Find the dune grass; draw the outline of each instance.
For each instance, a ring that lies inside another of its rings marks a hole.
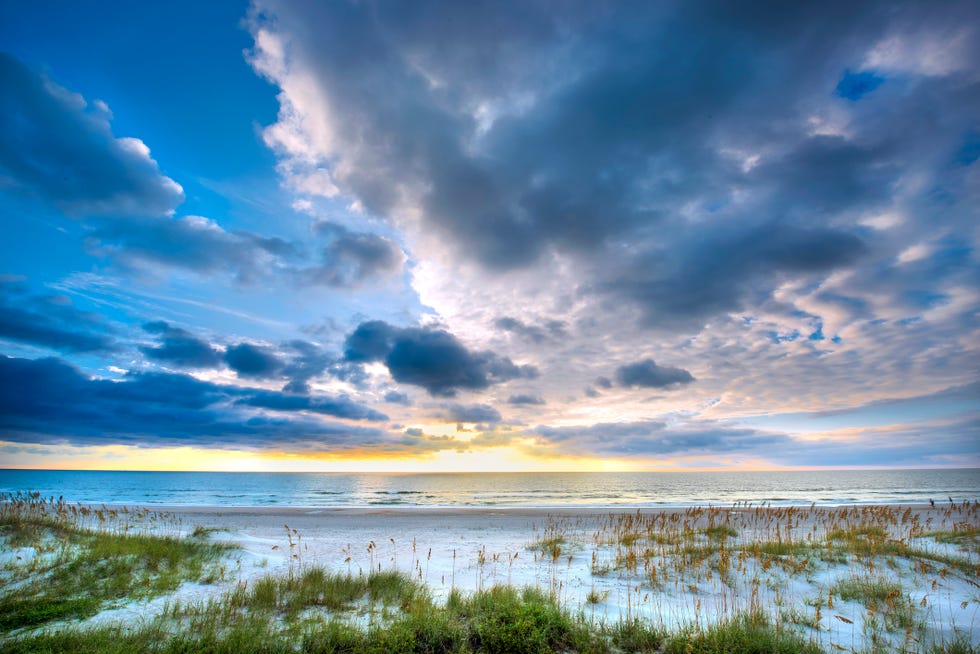
[[[173,591],[184,581],[204,581],[216,578],[222,570],[214,568],[228,547],[196,538],[181,538],[175,535],[158,535],[135,527],[132,515],[114,511],[81,509],[35,495],[18,495],[0,500],[0,542],[6,548],[21,548],[25,551],[19,563],[5,566],[0,574],[5,584],[0,593],[0,629],[6,631],[74,618],[87,618],[117,603],[149,598]],[[138,519],[154,520],[153,515],[141,513]]]
[[[762,614],[746,615],[702,629],[693,627],[676,634],[666,634],[639,620],[619,622],[611,626],[593,624],[570,614],[542,591],[499,586],[467,595],[453,593],[444,604],[434,604],[421,587],[405,577],[395,584],[393,575],[346,578],[305,574],[298,587],[312,586],[340,593],[329,602],[315,601],[317,605],[343,606],[355,587],[362,598],[371,596],[371,587],[395,590],[402,600],[408,598],[395,613],[363,623],[349,620],[341,614],[328,613],[303,620],[281,603],[266,603],[263,591],[248,596],[248,601],[236,611],[221,611],[213,604],[208,607],[208,619],[188,622],[189,627],[175,628],[180,622],[160,617],[133,630],[111,625],[85,629],[74,626],[8,639],[2,645],[4,652],[71,652],[104,654],[135,651],[176,652],[280,652],[393,654],[406,653],[540,654],[551,653],[614,654],[625,652],[717,653],[756,652],[821,652],[818,648],[791,630],[772,624]],[[223,600],[225,607],[241,600],[230,595]]]

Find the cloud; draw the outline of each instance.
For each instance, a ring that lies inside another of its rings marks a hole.
[[[539,372],[533,366],[514,364],[509,358],[500,356],[490,351],[470,351],[454,336],[445,330],[427,327],[398,328],[382,321],[369,321],[360,324],[346,339],[344,354],[347,361],[357,363],[382,361],[395,381],[420,386],[434,396],[453,397],[460,390],[481,390],[493,385],[520,378],[535,378]]]
[[[116,346],[110,334],[110,329],[99,315],[81,311],[74,307],[68,297],[63,295],[27,295],[14,285],[0,282],[0,338],[68,353],[95,352],[107,352]]]
[[[423,430],[416,428],[409,428],[404,431],[404,436],[399,442],[413,452],[433,452],[451,449],[463,452],[470,449],[470,442],[462,442],[450,435],[431,435],[425,434]]]
[[[382,279],[400,271],[406,260],[404,253],[399,246],[389,239],[375,234],[362,232],[353,232],[338,224],[325,222],[315,224],[315,231],[319,234],[329,236],[331,240],[322,251],[322,264],[302,269],[299,274],[308,283],[342,288],[355,287],[369,281]]]
[[[242,399],[236,401],[236,404],[268,409],[283,412],[298,412],[303,411],[333,416],[346,419],[357,420],[386,421],[389,417],[377,411],[351,401],[345,397],[331,398],[300,396],[268,391],[258,391]]]
[[[502,416],[496,409],[489,405],[485,404],[480,404],[464,405],[456,403],[444,405],[439,415],[450,422],[461,423],[473,423],[494,424],[502,421]]]
[[[0,432],[5,440],[20,442],[69,442],[73,444],[103,444],[118,443],[139,445],[269,449],[291,448],[329,450],[381,445],[387,440],[384,433],[376,429],[327,422],[305,414],[320,414],[358,420],[385,420],[383,415],[342,398],[287,396],[273,392],[204,382],[185,375],[161,373],[130,373],[119,381],[89,378],[59,359],[33,360],[1,357],[0,366]],[[250,408],[266,409],[258,413]]]
[[[251,282],[259,277],[292,270],[301,255],[295,245],[276,237],[268,237],[245,231],[229,232],[212,220],[199,216],[99,219],[85,240],[87,249],[95,255],[110,258],[125,266],[141,270],[149,266],[163,266],[187,270],[203,275],[219,272],[227,272],[243,282]]]
[[[674,388],[694,382],[694,378],[688,371],[675,367],[659,366],[650,358],[639,362],[622,366],[616,370],[616,378],[620,385],[627,387],[662,388]]]
[[[291,380],[284,390],[304,394],[309,392],[309,380],[322,374],[335,359],[315,344],[300,340],[293,340],[284,344],[285,350],[291,353],[282,371],[282,375]]]
[[[223,352],[206,340],[197,337],[186,330],[174,327],[163,321],[143,324],[144,331],[159,336],[160,344],[151,347],[143,346],[139,350],[152,361],[189,368],[218,368],[224,363],[240,378],[263,379],[288,379],[283,391],[301,395],[310,394],[309,381],[325,372],[336,359],[312,343],[300,340],[287,341],[277,348],[249,343],[239,343],[227,346]]]
[[[227,348],[223,357],[228,366],[234,370],[239,377],[265,378],[277,376],[284,367],[284,363],[272,352],[267,348],[246,343],[242,343]]]
[[[535,427],[530,433],[542,439],[542,443],[563,451],[595,456],[628,457],[641,460],[676,459],[698,460],[709,465],[737,461],[765,461],[773,464],[803,466],[821,465],[834,467],[872,465],[914,466],[926,463],[945,465],[977,461],[978,453],[969,433],[978,426],[975,418],[938,425],[904,426],[865,430],[840,436],[832,433],[820,438],[800,439],[778,432],[736,427],[708,420],[698,420],[674,426],[654,420],[561,427]],[[922,438],[924,431],[935,435],[935,442]]]
[[[516,318],[508,316],[503,316],[494,321],[494,326],[499,329],[516,334],[534,343],[539,344],[552,340],[564,340],[567,336],[566,323],[559,320],[549,320],[543,326],[528,324]]]
[[[637,421],[620,423],[601,423],[583,426],[557,427],[537,427],[531,432],[543,438],[549,443],[562,447],[564,451],[617,457],[634,456],[642,458],[739,455],[744,456],[778,455],[772,448],[792,448],[793,440],[785,435],[754,430],[723,427],[707,422],[671,428],[661,421]]]
[[[858,237],[837,230],[771,225],[757,228],[741,226],[720,228],[708,236],[692,233],[676,240],[669,249],[654,246],[613,263],[594,290],[629,302],[640,309],[643,323],[650,326],[680,329],[699,329],[712,315],[740,310],[768,299],[778,281],[815,272],[826,272],[853,262],[867,249]]]
[[[177,183],[162,174],[143,142],[135,138],[118,138],[112,133],[109,108],[100,101],[89,103],[81,96],[32,71],[12,56],[0,52],[0,85],[5,89],[0,103],[0,174],[14,190],[38,196],[72,214],[153,215],[169,215],[184,199],[183,191]]]
[[[138,348],[146,357],[156,362],[190,368],[210,368],[219,366],[222,360],[221,353],[207,342],[194,336],[189,332],[181,328],[174,327],[163,321],[156,321],[142,325],[145,332],[159,336],[160,344],[153,346],[145,346]]]
[[[362,322],[352,333],[347,336],[344,345],[344,356],[347,361],[358,363],[376,361],[384,359],[393,347],[395,339],[400,329],[380,320]]]
[[[411,400],[407,394],[392,390],[385,393],[384,398],[385,403],[399,404],[407,406],[411,406]]]
[[[508,402],[509,404],[520,405],[543,405],[546,403],[544,399],[539,396],[527,394],[516,394],[509,397]]]
[[[896,246],[872,240],[860,221],[901,208],[915,217],[916,232],[929,233],[935,215],[964,224],[968,204],[960,201],[955,212],[923,205],[936,189],[958,183],[942,168],[974,126],[977,101],[974,69],[964,64],[977,49],[977,32],[963,27],[971,16],[970,2],[952,2],[936,13],[912,3],[897,6],[871,2],[856,8],[774,7],[765,3],[741,12],[707,2],[608,8],[585,4],[558,16],[545,5],[509,2],[454,8],[452,37],[433,31],[447,9],[441,5],[415,2],[409,7],[260,0],[251,11],[252,66],[280,88],[280,117],[263,134],[283,162],[328,170],[329,188],[364,210],[406,230],[415,256],[440,258],[447,273],[474,267],[480,271],[441,281],[438,298],[465,304],[457,285],[474,287],[508,272],[507,300],[531,307],[540,296],[534,283],[556,270],[555,292],[591,302],[583,311],[638,318],[642,327],[690,333],[729,313],[759,310],[787,283],[817,284],[835,274],[882,267],[883,252]],[[535,343],[547,337],[547,329],[504,315],[495,326]]]

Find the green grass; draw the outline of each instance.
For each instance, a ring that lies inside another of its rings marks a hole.
[[[666,637],[664,633],[645,622],[637,619],[620,621],[609,629],[610,643],[618,650],[624,652],[659,652]]]
[[[602,603],[609,596],[610,592],[609,590],[602,591],[598,591],[595,589],[591,589],[586,596],[586,602],[593,605]]]
[[[980,575],[980,565],[963,556],[958,556],[913,546],[899,540],[889,539],[884,528],[877,525],[864,525],[845,529],[834,529],[827,534],[825,549],[819,554],[825,561],[846,562],[846,556],[850,554],[869,559],[876,557],[896,557],[908,559],[917,559],[939,563],[965,574],[975,576]],[[970,525],[964,525],[954,530],[933,532],[926,535],[933,538],[936,542],[954,544],[964,547],[977,543],[980,528]]]
[[[561,557],[570,544],[568,540],[562,536],[555,536],[546,538],[536,541],[528,546],[528,549],[540,552],[542,555],[547,556],[556,561]]]
[[[754,555],[766,555],[775,557],[790,556],[799,556],[814,553],[815,549],[813,545],[808,543],[797,541],[762,541],[743,545],[739,549],[743,550]]]
[[[978,654],[980,648],[973,647],[967,634],[958,633],[955,638],[947,642],[934,643],[929,650],[929,654]]]
[[[575,621],[553,601],[537,589],[528,588],[521,591],[510,587],[494,587],[448,605],[449,610],[466,626],[468,647],[477,652],[510,652],[514,654],[545,652],[580,651],[587,648],[591,636],[584,624]]]
[[[609,636],[573,618],[548,597],[537,590],[496,587],[467,596],[454,594],[443,606],[434,604],[420,586],[404,576],[387,573],[366,577],[341,578],[314,572],[292,580],[268,578],[247,594],[231,593],[222,604],[206,604],[188,613],[160,617],[145,626],[128,631],[113,627],[84,630],[69,627],[58,631],[47,631],[5,641],[3,647],[6,652],[111,652],[151,650],[161,652],[338,652],[384,654],[449,652],[532,654],[551,652],[608,652]],[[304,596],[323,605],[343,606],[345,599],[356,593],[375,600],[412,597],[390,614],[383,612],[366,623],[347,622],[339,613],[301,619],[298,613],[288,613],[290,597]],[[639,643],[647,637],[639,626],[615,632],[614,639]],[[342,597],[326,602],[323,588],[341,592]]]
[[[284,636],[267,621],[254,617],[241,619],[231,624],[211,625],[201,633],[167,632],[158,622],[132,631],[113,626],[85,630],[70,628],[4,642],[4,651],[10,654],[33,652],[95,654],[112,654],[135,651],[228,653],[251,652],[274,654],[299,651],[309,654],[549,654],[609,654],[631,652],[665,652],[673,654],[814,654],[822,651],[790,631],[778,628],[759,616],[745,615],[707,629],[668,636],[637,620],[625,621],[609,628],[588,627],[571,619],[544,596],[509,589],[494,589],[444,606],[413,610],[386,624],[359,626],[337,619],[309,625],[297,640]]]
[[[837,581],[832,590],[843,600],[859,602],[869,609],[865,627],[872,628],[876,620],[873,616],[880,616],[884,621],[884,625],[888,630],[921,631],[924,627],[917,613],[916,608],[905,594],[902,587],[899,583],[880,577],[870,577],[854,576]]]
[[[823,651],[816,645],[809,642],[793,631],[774,625],[762,615],[747,613],[739,616],[732,620],[713,625],[703,630],[692,630],[687,633],[672,636],[666,642],[665,653],[674,654],[819,654]]]
[[[0,630],[7,631],[22,627],[34,627],[53,621],[79,617],[88,617],[98,612],[101,603],[98,599],[89,597],[79,597],[66,599],[46,596],[25,598],[7,596],[0,599]]]
[[[729,525],[721,524],[723,525],[713,525],[706,527],[701,531],[712,540],[723,541],[729,538],[733,538],[738,536],[738,530]]]
[[[852,576],[838,581],[831,590],[842,599],[846,601],[858,601],[867,606],[873,603],[883,603],[894,600],[902,596],[902,587],[896,582],[880,577]]]
[[[813,612],[805,612],[797,608],[780,610],[780,619],[784,622],[805,627],[812,629],[819,629],[820,623]]]
[[[118,602],[147,598],[173,591],[185,580],[204,580],[214,574],[209,570],[229,548],[223,545],[189,539],[136,532],[129,524],[119,522],[117,512],[97,512],[34,496],[0,497],[0,543],[7,547],[32,547],[39,553],[31,560],[4,571],[15,590],[0,590],[0,629],[6,631],[39,626],[55,621],[89,617]],[[95,524],[103,524],[105,531],[82,526],[90,519]]]
[[[976,554],[980,554],[980,527],[972,524],[961,524],[950,530],[932,532],[926,535],[934,539],[938,543],[954,545],[962,549],[969,550]]]
[[[256,611],[274,612],[294,616],[309,608],[320,608],[333,612],[351,610],[360,602],[369,602],[406,609],[414,602],[424,600],[426,595],[422,588],[404,575],[391,571],[377,572],[366,576],[353,576],[349,574],[329,573],[320,567],[311,567],[298,574],[285,576],[268,576],[260,578],[253,582],[250,589],[245,585],[231,595],[229,602],[237,608],[246,608]]]

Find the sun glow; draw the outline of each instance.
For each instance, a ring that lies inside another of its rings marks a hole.
[[[18,468],[96,470],[291,472],[377,472],[400,473],[478,472],[613,472],[639,469],[634,461],[563,456],[545,457],[532,455],[517,446],[496,446],[459,451],[447,450],[421,455],[379,456],[370,452],[324,453],[253,452],[185,447],[169,448],[145,448],[119,445],[78,447],[62,445],[32,445],[29,453],[16,443],[0,443],[0,452],[7,461],[13,461],[11,454],[16,453]]]

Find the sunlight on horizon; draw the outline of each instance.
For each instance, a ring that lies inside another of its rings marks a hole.
[[[417,474],[466,473],[646,472],[755,471],[846,469],[855,466],[781,466],[762,459],[736,461],[690,457],[667,459],[605,459],[585,457],[534,457],[516,447],[502,446],[463,451],[440,451],[428,457],[386,457],[358,455],[343,456],[321,454],[264,453],[183,447],[171,448],[146,448],[118,445],[79,447],[60,445],[32,445],[29,453],[19,452],[18,465],[0,468],[63,470],[213,472],[293,472]],[[20,447],[16,444],[0,442],[0,451],[13,451]]]

